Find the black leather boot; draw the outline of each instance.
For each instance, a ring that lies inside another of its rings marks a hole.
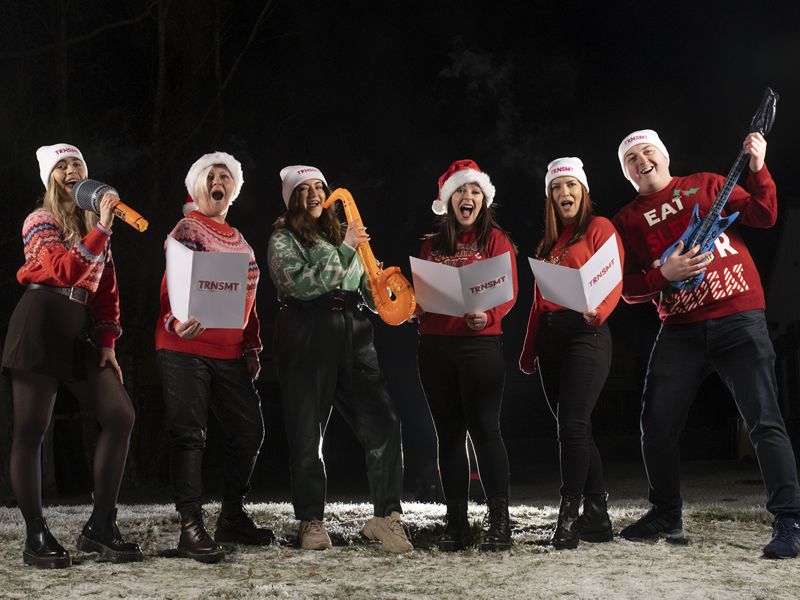
[[[23,560],[25,564],[43,568],[62,568],[71,566],[71,559],[68,553],[51,534],[43,517],[37,517],[26,522],[26,541],[23,553]]]
[[[577,520],[575,527],[581,540],[588,542],[595,542],[599,543],[612,541],[614,536],[611,522],[607,508],[607,503],[608,493],[585,495],[583,502],[583,513]]]
[[[116,523],[117,509],[115,508],[104,514],[94,511],[85,525],[77,541],[78,550],[90,553],[98,553],[101,560],[117,563],[143,561],[143,556],[138,544],[124,541]]]
[[[184,558],[189,558],[206,563],[216,563],[224,558],[224,550],[211,537],[205,528],[202,510],[199,506],[181,511],[181,533],[177,549],[178,555]]]
[[[555,531],[551,540],[551,544],[557,549],[573,549],[577,548],[579,541],[578,532],[576,526],[581,497],[579,496],[562,496],[561,501],[557,525]]]
[[[487,498],[489,527],[484,535],[480,550],[489,551],[508,550],[511,546],[511,534],[509,512],[509,501],[508,497]]]
[[[444,533],[436,543],[440,551],[449,552],[460,551],[472,545],[472,534],[467,512],[468,504],[468,500],[465,498],[461,499],[451,500],[446,501],[447,509],[446,524]]]
[[[214,540],[220,543],[224,542],[251,545],[268,545],[274,543],[275,537],[271,529],[258,527],[244,508],[240,502],[229,502],[223,501],[220,514],[217,520]]]

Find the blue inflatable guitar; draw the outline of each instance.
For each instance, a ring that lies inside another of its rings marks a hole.
[[[660,259],[662,265],[675,250],[679,242],[684,241],[684,253],[699,245],[698,255],[712,250],[716,239],[738,218],[739,212],[734,212],[725,217],[720,216],[723,209],[739,177],[748,163],[751,155],[740,151],[708,214],[701,220],[699,212],[699,204],[695,204],[689,225],[679,239],[664,251]],[[769,86],[765,91],[762,101],[750,124],[750,133],[758,132],[766,136],[772,128],[775,116],[776,106],[779,97]],[[674,281],[662,294],[662,299],[672,293],[675,289],[688,290],[696,288],[704,278],[706,272],[702,272],[683,281]]]

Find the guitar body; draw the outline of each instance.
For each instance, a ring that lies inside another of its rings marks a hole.
[[[704,222],[699,215],[699,204],[695,204],[689,224],[680,238],[665,250],[660,259],[662,265],[675,250],[679,242],[683,241],[684,245],[683,255],[696,245],[700,247],[698,253],[713,252],[714,243],[719,237],[739,216],[739,212],[735,212],[725,217],[717,217],[706,225],[708,231],[702,239],[698,239],[700,230]],[[704,277],[705,271],[693,277],[682,281],[676,281],[671,283],[672,288],[683,290],[690,290],[696,288]]]

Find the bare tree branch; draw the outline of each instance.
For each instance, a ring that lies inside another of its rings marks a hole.
[[[153,0],[142,13],[134,17],[103,25],[91,32],[69,39],[64,42],[63,48],[65,48],[87,41],[108,31],[116,29],[137,23],[151,16],[152,9],[159,3]],[[60,47],[62,43],[58,42],[42,47],[33,49],[8,52],[0,52],[0,60],[5,59],[11,59],[38,56],[52,52]]]

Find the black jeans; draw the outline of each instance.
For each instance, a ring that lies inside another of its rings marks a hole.
[[[600,494],[605,492],[601,458],[592,434],[591,415],[610,370],[612,354],[612,339],[607,325],[595,326],[586,324],[581,314],[571,310],[544,314],[540,318],[537,339],[540,378],[548,404],[557,421],[562,485],[561,496],[579,496],[583,494]]]
[[[456,336],[422,335],[419,340],[418,365],[420,379],[436,430],[438,445],[438,455],[444,494],[449,501],[467,498],[469,487],[469,461],[466,446],[466,437],[469,432],[475,452],[484,489],[488,498],[509,496],[509,463],[499,424],[505,377],[505,365],[501,336]]]
[[[249,490],[250,479],[264,436],[264,427],[258,394],[252,382],[244,358],[228,359],[217,359],[167,350],[158,350],[157,359],[162,381],[168,433],[170,437],[170,467],[175,504],[179,512],[201,506],[202,482],[202,460],[205,447],[208,413],[209,407],[219,421],[225,436],[224,477],[223,500],[240,503]]]
[[[645,383],[641,421],[643,455],[648,476],[650,502],[663,510],[677,512],[681,511],[679,438],[699,385],[710,372],[716,371],[730,390],[747,427],[756,452],[768,495],[766,509],[776,515],[800,515],[796,462],[778,405],[774,365],[775,354],[768,333],[763,310],[754,310],[691,324],[662,326],[652,351]]]
[[[278,314],[274,339],[283,404],[284,418],[291,456],[292,500],[296,519],[303,521],[323,519],[326,491],[326,475],[321,443],[334,405],[364,448],[369,486],[376,516],[388,516],[392,511],[402,512],[401,501],[403,478],[401,425],[386,388],[385,380],[380,370],[374,345],[372,324],[362,310],[347,302],[332,310],[330,304],[297,303],[282,308]]]

